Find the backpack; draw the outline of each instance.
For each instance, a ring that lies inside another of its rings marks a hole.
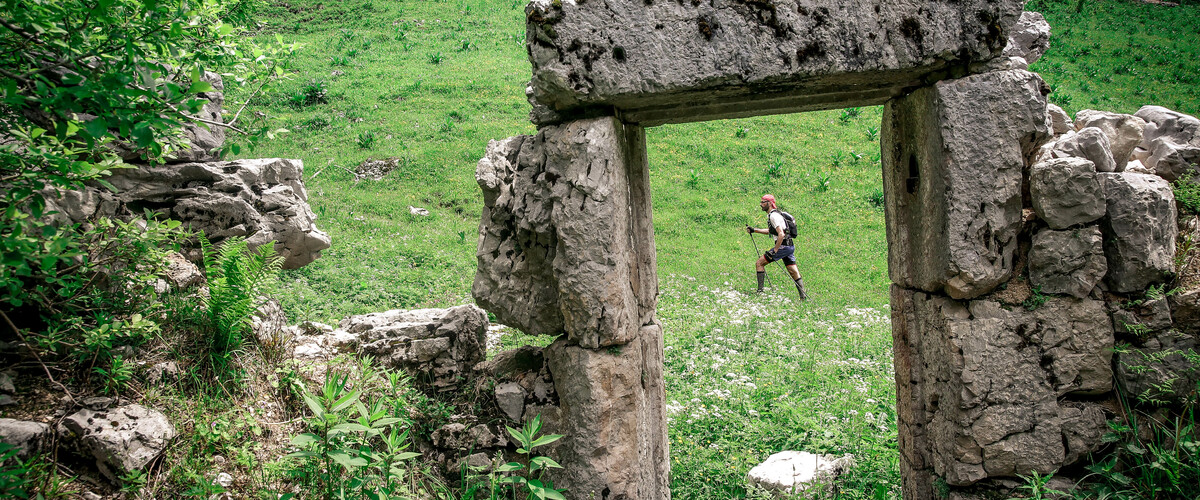
[[[785,237],[791,239],[796,238],[798,234],[797,227],[794,217],[782,210],[776,209],[771,212],[779,212],[783,217],[785,221]],[[771,227],[768,220],[768,226],[770,234],[774,235],[776,230],[775,228]]]

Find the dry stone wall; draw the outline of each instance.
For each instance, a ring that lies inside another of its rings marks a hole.
[[[1148,121],[1131,115],[1084,110],[1072,120],[1045,102],[1045,90],[1036,74],[1009,69],[940,83],[887,103],[883,127],[884,161],[892,298],[901,464],[906,498],[932,498],[937,483],[948,484],[951,498],[976,498],[1010,478],[1033,471],[1070,477],[1087,455],[1100,449],[1107,419],[1114,417],[1116,384],[1161,403],[1194,392],[1197,369],[1182,360],[1195,348],[1193,320],[1173,320],[1171,300],[1149,298],[1174,278],[1179,219],[1170,183],[1136,158]],[[1187,117],[1163,109],[1143,109],[1167,130],[1186,130]],[[1153,136],[1159,143],[1186,144],[1192,136],[1176,137],[1167,132]],[[1124,354],[1112,354],[1118,339],[1136,346]],[[1189,315],[1192,293],[1173,308]],[[1176,384],[1173,391],[1155,391],[1155,384]],[[1163,169],[1194,175],[1195,164],[1185,169]]]

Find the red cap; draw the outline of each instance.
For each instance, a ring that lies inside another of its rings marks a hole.
[[[766,194],[762,196],[762,201],[767,201],[772,203],[773,205],[776,201],[776,200],[774,196],[770,194]]]

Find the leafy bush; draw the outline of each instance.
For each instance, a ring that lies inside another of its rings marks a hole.
[[[1178,205],[1184,213],[1191,214],[1200,214],[1200,184],[1194,180],[1189,178],[1181,178],[1172,183],[1175,198]]]

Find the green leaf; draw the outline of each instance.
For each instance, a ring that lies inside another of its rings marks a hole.
[[[564,437],[563,435],[552,434],[550,435],[546,435],[538,438],[531,443],[530,447],[534,447],[541,446],[554,442]]]
[[[191,85],[188,91],[189,94],[193,94],[205,92],[211,92],[216,89],[208,82],[200,80],[194,80]]]
[[[531,464],[536,464],[540,467],[549,468],[561,468],[563,467],[551,458],[543,456],[539,456],[531,459]]]
[[[344,423],[333,426],[330,431],[349,432],[366,432],[372,430],[370,427],[361,424],[355,423]]]
[[[329,455],[330,459],[348,469],[363,467],[367,465],[367,461],[359,457],[352,457],[344,451],[336,450],[330,452]]]
[[[359,391],[356,389],[337,400],[332,406],[331,411],[337,413],[353,405],[358,401]]]
[[[403,452],[395,455],[395,460],[400,461],[404,461],[408,460],[422,456],[422,453],[408,452]]]
[[[324,408],[322,406],[313,396],[305,392],[302,397],[312,413],[318,418],[324,418],[325,414]]]
[[[525,467],[521,464],[516,462],[510,462],[500,466],[496,468],[496,472],[509,472],[519,470]]]

